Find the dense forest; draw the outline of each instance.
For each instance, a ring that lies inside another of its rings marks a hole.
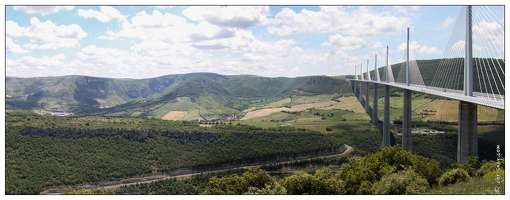
[[[9,113],[7,117],[6,132],[6,194],[35,194],[52,187],[95,183],[131,177],[154,174],[169,173],[179,170],[206,170],[220,167],[279,160],[336,151],[343,148],[345,142],[333,136],[311,131],[286,127],[265,129],[248,126],[224,124],[209,128],[198,127],[198,123],[175,122],[152,119],[124,119],[119,123],[118,118],[94,117],[78,117],[60,118],[31,115],[20,113]]]

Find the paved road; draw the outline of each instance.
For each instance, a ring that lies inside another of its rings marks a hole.
[[[105,186],[94,186],[91,188],[96,188],[115,189],[124,186],[137,184],[148,183],[171,178],[188,177],[195,175],[209,173],[221,172],[234,169],[247,169],[251,167],[259,167],[267,164],[257,164],[259,165],[254,165],[239,167],[235,167],[224,169],[207,171],[199,172],[189,172],[184,174],[176,175],[170,175],[170,174],[162,176],[161,178],[151,178],[150,180],[140,181],[133,181],[135,182],[117,184]],[[342,155],[347,154],[353,151],[353,147],[346,144],[344,144],[347,148],[344,152],[336,154],[321,156],[310,157],[302,159],[297,159],[300,160],[307,160],[315,158],[322,158],[333,157]],[[60,191],[56,192],[50,192],[48,191],[53,189],[50,189],[43,192],[40,194],[49,194],[47,195],[53,194],[51,195],[61,194]],[[293,161],[289,161],[279,162],[280,163],[284,163],[296,161],[297,160],[291,160]],[[141,178],[142,180],[146,178],[148,177],[145,177],[145,178]]]

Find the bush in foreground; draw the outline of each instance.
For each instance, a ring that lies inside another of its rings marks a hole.
[[[470,180],[470,177],[467,171],[463,169],[459,168],[455,168],[457,169],[450,170],[446,172],[441,176],[439,180],[439,184],[445,186],[450,184],[454,184],[460,182],[462,182]]]

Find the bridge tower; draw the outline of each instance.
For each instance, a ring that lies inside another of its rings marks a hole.
[[[369,82],[366,82],[366,93],[365,106],[365,110],[367,114],[370,114],[369,97],[370,90],[369,89]],[[369,61],[367,58],[367,80],[370,81],[371,81],[371,79],[370,72],[368,67],[369,63]]]
[[[351,84],[353,88],[354,95],[357,97],[357,81],[353,81],[352,83],[351,81]],[[353,79],[358,80],[357,70],[357,66],[355,64],[355,78]]]
[[[360,104],[363,105],[362,90],[362,83],[360,83],[359,86],[358,90],[359,96],[358,96]],[[360,75],[361,79],[359,80],[364,80],[362,68],[362,64],[361,62],[360,71]]]
[[[385,146],[390,146],[390,137],[391,133],[390,130],[390,100],[389,96],[390,92],[389,85],[384,85],[384,107],[383,128],[383,138],[382,145]],[[389,70],[391,70],[391,68],[389,65],[389,48],[387,45],[387,49],[386,66],[385,71],[386,83],[389,83]]]
[[[376,125],[379,123],[378,114],[378,86],[377,82],[381,81],[380,80],[380,79],[377,67],[377,54],[375,54],[375,65],[374,70],[375,74],[374,81],[377,83],[374,83],[374,95],[372,115],[372,124]],[[368,66],[368,63],[367,64]]]
[[[458,135],[457,158],[457,163],[463,163],[467,162],[469,156],[478,156],[478,152],[477,150],[478,146],[477,139],[478,141],[477,110],[477,104],[461,101],[459,102],[458,125]],[[473,96],[473,86],[472,41],[472,24],[471,20],[472,14],[471,6],[466,6],[466,34],[465,49],[464,72],[464,86],[463,90],[465,96]]]
[[[402,137],[402,149],[405,150],[410,151],[412,148],[412,116],[411,118],[412,111],[411,94],[411,90],[405,89],[404,90],[403,113]],[[406,86],[410,86],[410,77],[409,54],[409,26],[407,29],[407,49],[406,76]]]

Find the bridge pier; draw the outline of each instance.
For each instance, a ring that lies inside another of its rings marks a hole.
[[[402,137],[402,149],[408,151],[412,150],[412,119],[411,115],[412,111],[411,94],[410,90],[405,89],[404,92],[403,112],[403,116]]]
[[[362,102],[363,102],[362,99],[362,84],[360,81],[358,91],[359,96],[358,94],[358,99],[361,105],[363,105]]]
[[[374,85],[374,95],[372,115],[372,124],[377,125],[379,123],[378,114],[378,85],[376,82]]]
[[[351,85],[353,92],[356,97],[357,94],[357,86],[356,81],[351,81]]]
[[[370,115],[369,97],[369,84],[367,81],[366,86],[366,94],[365,105],[365,109],[366,113]]]
[[[477,139],[478,141],[477,118],[477,104],[466,102],[460,101],[459,104],[458,136],[457,161],[459,164],[467,162],[469,156],[478,156],[477,150],[478,146]]]
[[[389,91],[390,89],[388,85],[385,85],[384,88],[385,92],[384,107],[384,111],[383,137],[382,145],[385,146],[390,146],[390,133],[391,135],[390,128],[390,100],[389,96],[390,92]]]

